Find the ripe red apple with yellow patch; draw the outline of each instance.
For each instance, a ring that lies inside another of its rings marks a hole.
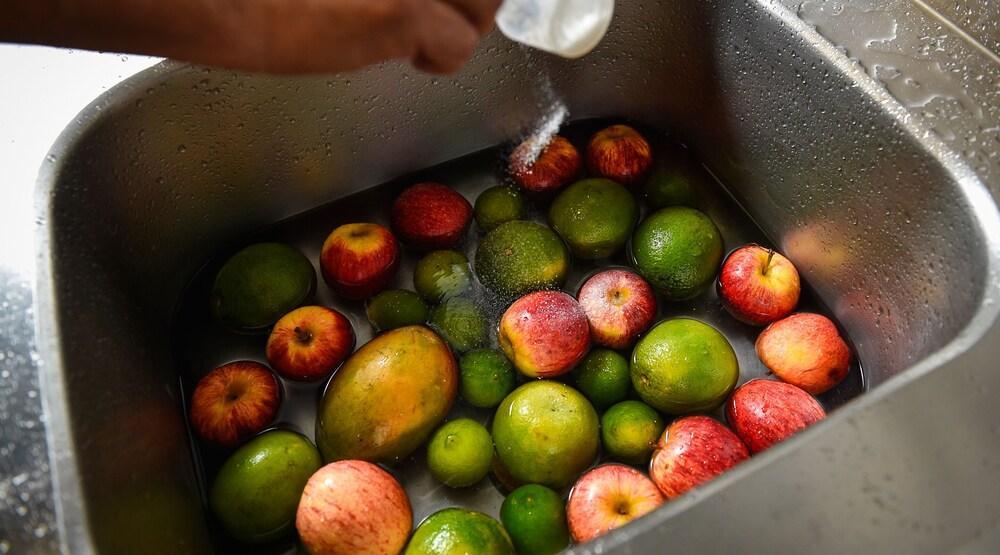
[[[801,288],[799,275],[795,267],[787,258],[773,250],[756,245],[747,245],[734,250],[724,261],[717,284],[717,291],[723,305],[732,316],[745,323],[753,325],[765,325],[785,317],[795,309],[799,299]]]
[[[630,187],[641,181],[646,175],[652,164],[652,149],[649,143],[640,133],[630,126],[618,124],[610,126],[594,134],[587,145],[586,158],[588,169],[594,175],[611,179]]]
[[[206,441],[225,447],[234,447],[261,431],[274,419],[280,404],[280,387],[272,372],[265,365],[252,361],[236,361],[217,367],[199,381],[192,396],[189,418],[193,428],[197,435]]]
[[[473,214],[472,206],[463,196],[443,184],[431,182],[426,182],[413,185],[402,192],[393,204],[391,214],[392,227],[404,243],[414,248],[424,250],[451,249],[458,245],[465,236]]]
[[[651,286],[637,273],[623,269],[612,269],[599,272],[588,279],[580,289],[577,298],[587,317],[594,343],[614,349],[624,349],[633,344],[639,336],[649,328],[656,315],[657,307],[655,295]]]
[[[803,390],[793,385],[779,381],[763,379],[754,379],[737,388],[728,401],[726,407],[726,418],[736,433],[753,453],[758,453],[784,440],[812,424],[825,418],[825,411],[817,401]]]
[[[350,554],[395,555],[403,550],[412,528],[412,509],[405,491],[395,478],[377,465],[359,460],[343,460],[328,464],[317,471],[307,482],[298,506],[295,522],[299,537],[307,552],[313,555],[345,555]]]
[[[323,276],[328,285],[340,296],[350,300],[362,300],[372,296],[385,288],[394,275],[400,258],[399,246],[393,234],[385,227],[372,223],[352,223],[339,226],[331,232],[323,244],[320,261]]]
[[[663,433],[652,456],[650,464],[650,474],[660,491],[668,498],[676,497],[716,477],[750,456],[747,447],[735,434],[715,419],[701,415],[685,417],[675,420]]]
[[[831,320],[822,315],[810,313],[796,313],[770,325],[759,335],[755,345],[758,358],[782,381],[795,385],[813,395],[824,393],[841,382],[848,374],[851,355],[848,346]]]
[[[646,475],[631,467],[621,464],[603,464],[582,475],[571,490],[566,507],[567,521],[573,540],[578,543],[590,541],[654,510],[665,501],[657,487]]]
[[[266,345],[266,356],[271,367],[280,375],[289,379],[301,381],[312,381],[328,376],[352,351],[355,339],[350,321],[338,311],[320,306],[305,306],[288,313],[277,322],[271,332]]]
[[[561,291],[537,291],[519,298],[506,310],[500,320],[498,341],[503,351],[523,375],[533,378],[550,378],[567,373],[585,356],[590,345],[590,331],[586,315],[575,298]]]
[[[526,191],[537,193],[544,193],[556,191],[571,182],[579,172],[582,158],[576,148],[564,137],[555,134],[547,145],[540,144],[541,138],[531,136],[516,147],[509,157],[509,171],[514,180]]]

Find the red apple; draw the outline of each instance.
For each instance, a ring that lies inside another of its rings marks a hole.
[[[217,367],[199,380],[191,400],[190,421],[197,435],[206,441],[226,447],[234,447],[264,429],[274,418],[277,413],[281,398],[279,385],[272,372],[265,365],[252,361],[236,361]]]
[[[842,338],[833,322],[822,315],[810,313],[797,313],[769,325],[758,337],[755,346],[759,358],[779,379],[799,387],[810,394],[817,395],[827,391],[841,382],[848,374],[851,355],[848,345]]]
[[[589,471],[580,477],[570,492],[566,507],[568,525],[573,540],[578,543],[590,541],[654,510],[663,503],[664,499],[657,487],[646,475],[631,467],[620,464],[604,464]]]
[[[355,339],[353,329],[349,320],[341,312],[320,306],[305,306],[294,310],[279,319],[272,330],[266,345],[266,355],[269,363],[279,375],[289,379],[303,381],[312,381],[328,376],[352,351]]]
[[[796,386],[778,381],[762,379],[754,379],[737,388],[728,401],[726,407],[726,418],[737,434],[753,453],[758,453],[777,443],[782,441],[810,425],[825,418],[825,412],[821,405],[807,393]]]
[[[403,242],[412,247],[423,250],[444,249],[452,249],[463,239],[472,217],[473,212],[470,203],[462,196],[447,186],[438,183],[426,182],[414,185],[406,189],[394,202],[391,214],[392,226]]]
[[[724,260],[717,285],[717,291],[723,305],[732,316],[745,323],[753,325],[765,325],[785,317],[794,310],[798,302],[801,288],[799,276],[795,267],[787,258],[773,250],[756,245],[746,245],[735,250]]]
[[[404,547],[412,528],[412,511],[406,492],[395,478],[377,465],[359,460],[343,460],[323,466],[307,482],[298,506],[295,524],[301,541],[307,552],[314,555],[397,555]]]
[[[385,288],[394,275],[399,262],[400,254],[398,243],[392,233],[384,227],[373,223],[353,223],[339,226],[331,232],[323,244],[320,261],[323,276],[328,285],[341,297],[351,300],[362,300],[372,296]]]
[[[556,191],[570,182],[578,174],[581,164],[581,158],[576,148],[564,137],[555,134],[547,144],[543,145],[538,137],[529,137],[514,149],[509,158],[509,171],[515,181],[526,191],[541,193]]]
[[[652,456],[650,464],[650,474],[660,491],[668,498],[676,497],[716,477],[749,457],[749,452],[740,438],[718,421],[707,416],[689,416],[675,420],[663,433]]]
[[[578,300],[587,317],[594,343],[614,349],[623,349],[629,347],[653,322],[656,315],[657,307],[655,295],[650,285],[640,276],[632,271],[621,269],[610,269],[595,274],[584,283],[578,294]]]
[[[614,180],[626,186],[631,186],[642,180],[652,165],[652,150],[647,140],[633,128],[625,125],[612,125],[594,134],[588,143],[586,155],[588,169],[594,175]]]
[[[507,309],[500,320],[498,340],[503,351],[521,373],[532,378],[550,378],[567,373],[585,356],[590,345],[590,332],[586,314],[573,297],[560,291],[537,291],[519,298]]]

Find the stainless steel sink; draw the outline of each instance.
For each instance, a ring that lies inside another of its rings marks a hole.
[[[37,297],[40,354],[63,544],[72,552],[198,552],[211,550],[170,348],[169,323],[184,286],[214,252],[259,228],[406,173],[513,139],[546,114],[555,98],[563,98],[572,118],[621,116],[678,133],[696,150],[765,233],[796,262],[814,291],[843,324],[864,364],[869,392],[835,411],[826,421],[632,525],[575,550],[582,552],[743,551],[941,551],[996,523],[999,517],[1000,425],[993,406],[999,386],[1000,217],[995,200],[977,174],[870,76],[778,2],[745,2],[619,2],[610,34],[595,52],[576,62],[532,54],[492,36],[458,77],[435,79],[394,63],[342,77],[297,79],[247,75],[166,63],[135,76],[94,102],[61,136],[41,177],[41,251]]]

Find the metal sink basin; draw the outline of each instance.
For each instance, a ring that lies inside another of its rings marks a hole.
[[[621,553],[771,551],[941,551],[995,524],[1000,515],[998,428],[994,392],[999,391],[1000,223],[996,202],[978,174],[860,68],[779,3],[763,0],[748,2],[619,2],[610,34],[594,53],[574,62],[528,53],[493,35],[458,77],[435,79],[394,63],[350,75],[326,78],[275,78],[163,64],[126,81],[96,101],[62,134],[40,179],[41,241],[37,307],[48,429],[62,539],[69,551],[194,553],[211,550],[168,336],[172,315],[186,283],[214,253],[254,230],[398,176],[510,140],[532,126],[561,97],[573,118],[626,117],[679,134],[694,148],[758,225],[799,267],[809,284],[845,328],[864,364],[868,392],[832,413],[827,420],[656,512],[577,551]]]

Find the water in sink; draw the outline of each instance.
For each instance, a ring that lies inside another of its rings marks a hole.
[[[335,308],[350,317],[360,346],[374,336],[362,303],[339,300],[323,283],[318,272],[318,259],[324,239],[337,225],[366,220],[389,226],[389,206],[402,189],[419,181],[436,181],[447,184],[473,202],[480,191],[505,181],[505,161],[511,145],[502,145],[414,173],[320,207],[247,236],[244,242],[220,250],[192,280],[179,306],[172,329],[175,360],[186,400],[201,377],[221,364],[246,358],[267,364],[263,354],[267,335],[243,335],[229,332],[211,318],[208,298],[215,272],[228,256],[249,243],[268,240],[286,242],[300,249],[316,265],[318,284],[316,303]],[[438,509],[453,506],[471,507],[497,517],[504,496],[489,479],[469,489],[450,489],[434,481],[425,467],[425,452],[421,448],[407,460],[391,469],[407,489],[417,522]],[[768,373],[754,352],[754,341],[760,329],[738,323],[722,309],[713,287],[687,302],[660,302],[659,317],[689,315],[715,326],[728,338],[739,358],[741,383]],[[710,180],[710,190],[703,192],[703,209],[717,225],[725,241],[725,252],[747,243],[772,244],[718,182]],[[284,398],[275,426],[296,430],[312,438],[317,406],[325,384],[303,384],[282,380]],[[860,364],[855,360],[846,380],[819,398],[826,409],[831,411],[862,392],[866,388]],[[228,454],[192,439],[204,499],[211,481]],[[588,136],[610,122],[603,120],[574,121],[559,132],[582,149]],[[412,268],[418,257],[406,250],[392,287],[412,289]],[[488,425],[492,415],[490,410],[473,408],[458,399],[448,418],[467,416]],[[584,278],[599,266],[591,262],[575,261],[565,289],[574,294]],[[227,537],[219,525],[211,524],[218,551],[244,553],[248,549]],[[294,537],[257,547],[259,553],[295,552]],[[830,314],[814,297],[805,283],[799,309]],[[664,133],[635,124],[655,146],[675,144]],[[495,347],[495,324],[505,307],[497,301],[486,302],[494,330],[491,339]],[[473,225],[461,249],[472,260],[478,232]],[[535,207],[530,217],[544,222],[544,212]],[[623,254],[609,263],[627,264]],[[478,298],[489,300],[490,296],[479,290]]]

